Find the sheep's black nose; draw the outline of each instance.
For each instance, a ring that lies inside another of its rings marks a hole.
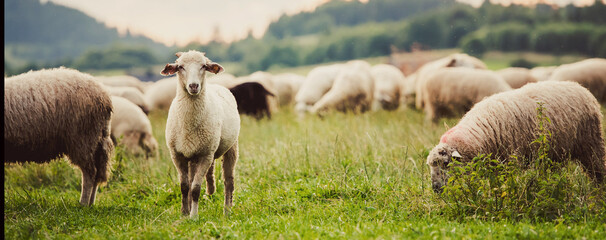
[[[195,90],[197,90],[199,86],[199,84],[191,83],[193,84],[189,84],[190,89]]]

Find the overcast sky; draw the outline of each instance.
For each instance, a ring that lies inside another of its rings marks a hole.
[[[110,27],[116,27],[120,33],[125,33],[127,29],[134,34],[141,34],[168,45],[176,44],[182,46],[193,41],[202,42],[208,41],[213,35],[214,29],[218,28],[223,39],[227,41],[244,38],[251,29],[255,37],[262,36],[270,22],[284,13],[293,14],[302,11],[310,11],[327,0],[174,0],[41,0],[41,2],[50,1],[54,3],[78,9]],[[496,0],[500,2],[537,2],[542,1],[562,3],[577,2],[591,2],[595,0]],[[474,4],[481,4],[484,0],[457,0]]]

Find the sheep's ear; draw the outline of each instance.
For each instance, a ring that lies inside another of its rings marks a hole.
[[[208,71],[216,74],[224,71],[224,68],[220,65],[218,63],[212,62],[210,62],[205,65],[204,64],[204,69]]]
[[[454,67],[456,62],[456,58],[452,58],[448,64],[447,63],[446,67]]]
[[[180,56],[184,53],[182,52],[177,52],[175,55],[178,57],[182,57]]]
[[[171,75],[176,73],[178,68],[176,64],[166,64],[166,65],[162,71],[161,72],[162,75],[166,76]]]
[[[461,159],[462,157],[459,152],[455,150],[452,154],[452,157],[456,159]]]

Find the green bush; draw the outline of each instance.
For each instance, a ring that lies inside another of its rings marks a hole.
[[[535,31],[532,41],[533,49],[538,52],[563,53],[571,53],[573,52],[585,54],[590,54],[588,47],[590,44],[590,35],[596,30],[596,26],[589,24],[574,24],[552,23],[553,24],[540,25]]]
[[[483,54],[487,51],[487,48],[482,38],[476,35],[472,35],[466,37],[462,39],[460,45],[461,47],[463,52],[475,57],[480,58],[484,55]]]
[[[606,58],[606,29],[602,29],[598,31],[595,31],[591,37],[589,49],[591,57],[592,56],[600,57],[602,58]]]
[[[487,34],[485,41],[488,48],[491,49],[503,51],[521,51],[530,49],[531,29],[528,25],[526,25],[519,23],[514,22],[512,23],[502,24],[490,28],[490,30]]]
[[[510,63],[510,66],[513,67],[530,68],[528,69],[536,67],[538,64],[535,63],[527,60],[523,58],[520,58],[515,60]]]

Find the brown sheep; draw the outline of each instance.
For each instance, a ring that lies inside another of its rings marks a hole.
[[[133,87],[107,87],[108,92],[113,96],[116,96],[124,98],[128,100],[140,108],[145,114],[149,114],[149,105],[145,99],[145,97],[143,93],[142,93],[137,89]]]
[[[132,87],[136,88],[143,93],[145,92],[146,87],[147,87],[145,83],[141,81],[137,78],[133,76],[127,75],[119,75],[117,76],[97,76],[96,79],[102,83],[107,86],[118,87]]]
[[[6,163],[17,163],[28,162],[45,163],[61,157],[66,156],[72,164],[80,168],[82,175],[82,187],[80,204],[87,206],[94,204],[97,187],[108,179],[110,166],[110,159],[113,149],[113,145],[110,136],[110,121],[112,113],[112,104],[110,96],[101,84],[95,81],[92,76],[68,68],[57,68],[37,71],[33,71],[5,79],[4,116],[4,155]]]
[[[544,122],[546,130],[551,131],[549,157],[555,161],[564,161],[570,158],[579,160],[584,169],[600,183],[606,173],[605,152],[602,124],[602,116],[598,102],[589,91],[578,84],[573,82],[565,82],[546,81],[537,83],[532,83],[518,89],[493,95],[476,104],[460,121],[457,125],[443,134],[438,145],[431,150],[427,158],[427,163],[431,169],[431,175],[434,191],[441,192],[448,179],[447,166],[453,156],[463,162],[470,161],[479,154],[491,154],[496,159],[507,160],[514,155],[523,159],[532,159],[537,151],[538,145],[532,143],[537,137],[538,118],[537,113],[538,102],[544,103],[543,116],[548,117],[550,122]]]
[[[409,91],[406,97],[411,97],[411,95],[415,95],[415,107],[418,109],[423,109],[424,105],[423,99],[424,101],[423,93],[421,89],[425,88],[425,81],[429,75],[439,69],[444,68],[459,67],[479,69],[487,69],[487,67],[481,60],[463,53],[456,53],[448,56],[425,64],[414,73],[415,77],[410,80],[415,89],[414,93]]]
[[[525,68],[513,67],[502,69],[496,72],[499,75],[505,80],[505,82],[511,86],[511,88],[516,89],[521,87],[528,83],[539,82],[536,78],[531,75],[531,71],[529,69]]]
[[[574,63],[561,65],[553,71],[550,80],[557,81],[572,81],[577,82],[582,86],[588,89],[597,99],[600,103],[606,103],[606,59],[596,58],[588,59]]]
[[[424,98],[424,106],[427,120],[431,120],[435,122],[441,117],[449,117],[461,115],[470,110],[474,104],[491,95],[505,91],[511,90],[511,87],[498,75],[492,71],[488,70],[454,67],[456,68],[444,68],[436,70],[433,74],[428,75],[424,87],[420,92]]]

